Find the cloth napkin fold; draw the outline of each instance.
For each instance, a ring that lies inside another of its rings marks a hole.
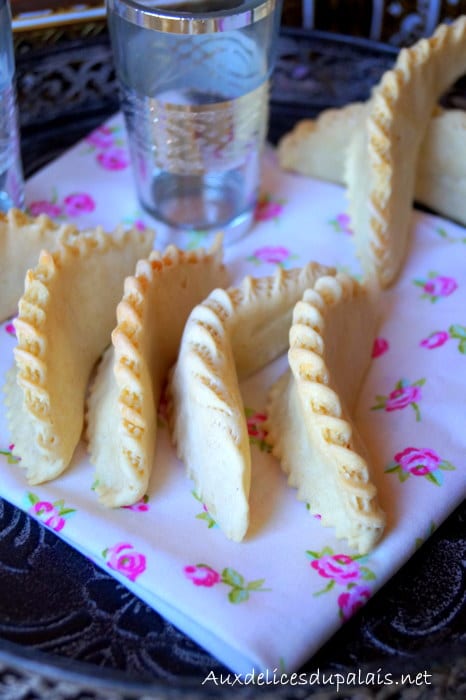
[[[459,503],[465,494],[463,400],[466,390],[466,236],[463,228],[434,216],[413,211],[411,247],[403,273],[395,287],[384,294],[382,322],[374,347],[373,360],[359,399],[356,421],[372,457],[372,474],[389,521],[382,541],[368,556],[358,556],[307,512],[268,451],[263,430],[265,400],[270,385],[288,367],[284,356],[241,385],[248,421],[252,456],[251,525],[247,539],[239,544],[228,541],[193,492],[193,487],[171,446],[162,405],[154,473],[146,497],[133,507],[108,510],[99,505],[91,488],[94,478],[83,442],[78,448],[69,470],[54,482],[30,488],[12,454],[3,405],[0,409],[0,495],[33,515],[116,578],[238,674],[277,669],[291,673],[310,657],[374,592],[386,582]],[[359,275],[343,188],[280,171],[272,148],[265,153],[261,196],[251,234],[226,248],[226,261],[236,282],[246,274],[269,275],[279,266],[289,269],[313,260]],[[82,229],[99,224],[111,231],[117,224],[156,225],[140,208],[135,195],[122,117],[118,114],[28,181],[26,194],[29,211],[71,220]],[[15,337],[11,321],[0,325],[0,381],[11,364]],[[202,231],[184,235],[174,243],[190,248],[210,243]],[[167,243],[158,237],[156,248]]]

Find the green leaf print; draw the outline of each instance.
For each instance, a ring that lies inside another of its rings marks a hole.
[[[362,579],[366,580],[375,580],[376,578],[375,574],[368,568],[364,566],[361,566],[360,569],[362,575]]]
[[[249,592],[242,588],[234,588],[229,592],[228,597],[229,601],[234,604],[238,604],[247,601],[249,598]]]
[[[189,565],[184,568],[185,575],[192,580],[195,585],[200,585],[210,587],[219,583],[224,584],[230,588],[227,595],[229,602],[237,604],[247,601],[252,593],[270,591],[270,588],[264,588],[265,578],[255,579],[247,583],[244,577],[237,571],[231,567],[224,568],[221,574],[207,564],[199,563],[195,565]]]
[[[321,555],[321,554],[315,551],[311,550],[307,550],[306,553],[308,556],[313,558],[314,559],[319,559]]]
[[[400,471],[400,466],[397,464],[393,465],[395,466],[387,467],[389,468],[385,469],[385,473],[394,473]]]
[[[425,478],[432,483],[438,486],[440,486],[442,485],[441,481],[437,476],[436,478],[435,473],[432,472],[425,475]]]
[[[322,589],[313,593],[314,596],[318,596],[328,592],[333,588],[335,584],[335,580],[331,579],[326,586]]]
[[[236,587],[243,587],[245,582],[244,577],[232,568],[225,568],[222,573],[222,581],[228,585]]]
[[[421,421],[421,416],[419,407],[417,403],[413,402],[410,403],[412,404],[410,404],[415,412],[416,417],[416,421],[419,422]]]
[[[466,327],[458,324],[454,324],[449,327],[449,333],[451,337],[461,340],[466,340]]]
[[[257,579],[259,580],[252,581],[247,584],[247,590],[262,590],[262,587],[265,582],[265,579]]]
[[[464,340],[461,340],[458,346],[459,353],[466,354],[466,339],[462,339]]]
[[[205,512],[200,513],[195,516],[197,519],[205,521],[207,525],[208,529],[215,527],[216,523],[216,521],[212,518],[208,512],[204,511]]]

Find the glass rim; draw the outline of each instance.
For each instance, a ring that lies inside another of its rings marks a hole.
[[[281,0],[246,0],[235,7],[219,10],[194,12],[170,10],[168,5],[166,9],[162,6],[155,7],[136,0],[106,0],[107,10],[114,12],[125,20],[142,27],[166,33],[183,34],[200,34],[224,32],[243,28],[263,19],[272,13]]]

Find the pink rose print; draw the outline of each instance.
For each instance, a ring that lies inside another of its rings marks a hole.
[[[5,325],[5,331],[10,335],[14,337],[16,337],[16,332],[15,327],[13,323],[10,322]]]
[[[342,619],[345,620],[349,619],[357,610],[365,604],[370,597],[371,591],[369,587],[365,585],[358,585],[342,593],[338,597],[337,601]]]
[[[21,458],[13,454],[14,448],[14,444],[9,444],[8,449],[0,449],[0,455],[4,455],[7,459],[7,463],[10,464],[17,464],[20,460]]]
[[[336,219],[332,220],[329,222],[333,227],[336,232],[340,233],[344,233],[348,235],[353,235],[353,231],[351,227],[351,220],[349,215],[345,213],[341,213],[337,215]]]
[[[82,214],[91,212],[95,210],[96,205],[91,195],[84,193],[74,193],[65,197],[64,204],[65,211],[68,216],[77,217]]]
[[[278,218],[283,209],[283,202],[280,200],[275,200],[271,194],[261,194],[255,208],[254,217],[255,221],[267,221]]]
[[[321,577],[332,579],[337,583],[342,584],[358,580],[360,576],[359,564],[353,560],[350,556],[343,554],[337,554],[335,555],[325,555],[317,559],[311,560],[311,567],[315,569]]]
[[[267,432],[264,426],[264,423],[267,419],[267,415],[264,413],[254,411],[254,409],[246,408],[245,410],[247,419],[248,435],[249,435],[250,443],[257,446],[262,451],[267,452],[271,452],[271,446],[267,444],[266,440],[267,436]]]
[[[125,542],[121,542],[103,550],[103,556],[106,560],[109,568],[120,573],[131,581],[135,581],[146,569],[146,556],[136,551],[135,552],[132,544]]]
[[[38,216],[44,214],[52,218],[58,217],[62,215],[62,208],[57,204],[52,201],[43,200],[39,200],[29,204],[28,209],[29,213],[33,216]]]
[[[189,565],[184,567],[184,573],[187,578],[191,580],[194,585],[199,587],[202,586],[210,588],[218,584],[226,584],[230,589],[228,596],[229,602],[236,604],[247,601],[252,592],[261,592],[269,590],[262,587],[266,579],[260,579],[248,582],[246,582],[243,576],[235,570],[230,567],[224,568],[221,574],[206,564],[198,564],[196,565]]]
[[[363,582],[376,579],[372,570],[362,562],[367,559],[367,555],[350,555],[339,553],[335,554],[330,547],[326,547],[320,552],[309,550],[305,553],[311,560],[311,568],[323,578],[329,581],[324,588],[314,592],[314,596],[325,594],[332,590],[335,586],[344,588],[346,593],[341,593],[337,601],[339,608],[340,615],[349,616],[350,610],[355,609],[359,599],[358,594],[351,592],[361,590],[361,605],[365,600],[366,594],[362,592],[367,590],[367,598],[370,594],[370,590]]]
[[[108,125],[103,125],[96,129],[87,136],[85,140],[89,144],[94,147],[104,149],[109,148],[113,143],[114,138],[113,135],[113,131]]]
[[[412,407],[415,412],[417,421],[421,420],[420,410],[418,404],[422,397],[421,386],[425,383],[426,379],[421,379],[411,383],[408,380],[402,379],[397,382],[394,390],[388,396],[380,395],[376,395],[376,405],[372,406],[370,410],[376,410],[383,409],[387,412],[392,412],[397,410],[401,410],[407,407]]]
[[[447,297],[454,293],[459,286],[454,278],[440,275],[434,272],[430,272],[427,279],[414,280],[414,284],[421,287],[423,290],[422,298],[426,298],[434,303],[443,297]]]
[[[105,150],[97,155],[97,161],[101,167],[109,171],[119,171],[125,169],[129,166],[129,158],[127,153],[124,149],[112,147]]]
[[[67,517],[76,512],[75,509],[65,507],[63,499],[53,502],[39,500],[36,494],[28,493],[27,495],[28,509],[30,513],[38,518],[47,526],[56,532],[61,531],[65,526]]]
[[[431,334],[420,342],[420,346],[429,349],[434,349],[440,347],[446,343],[450,337],[449,333],[445,331],[438,331]]]
[[[122,506],[122,508],[137,512],[147,512],[150,507],[148,504],[149,498],[146,493],[140,500],[135,503],[130,505]]]
[[[443,471],[452,471],[456,468],[448,461],[441,459],[437,452],[429,448],[406,447],[402,452],[396,453],[393,460],[384,472],[397,474],[400,482],[404,482],[411,476],[420,477],[424,477],[432,483],[438,486],[442,485],[443,481]]]
[[[399,387],[390,393],[385,406],[385,410],[388,412],[402,409],[411,404],[418,401],[421,397],[421,391],[418,386],[408,385],[409,386]]]
[[[141,232],[146,230],[147,228],[146,224],[140,219],[136,219],[133,224],[136,229],[136,230],[141,231]]]
[[[46,525],[57,532],[63,529],[65,522],[64,518],[60,517],[55,507],[50,502],[42,501],[38,501],[30,510],[31,513],[41,517]]]
[[[296,258],[298,256],[291,254],[288,248],[281,246],[264,246],[254,251],[253,255],[248,257],[247,260],[257,264],[264,263],[275,264],[284,268],[289,261]]]
[[[389,344],[388,340],[382,337],[377,337],[374,342],[372,352],[372,358],[376,358],[386,353],[389,349]]]
[[[185,566],[184,569],[185,575],[192,581],[194,585],[198,586],[211,587],[220,582],[221,578],[220,574],[209,566],[202,564],[195,565],[197,566],[191,565]]]
[[[259,424],[267,419],[266,415],[262,413],[255,413],[249,417],[247,421],[248,431],[249,435],[263,440],[267,436],[267,431]]]

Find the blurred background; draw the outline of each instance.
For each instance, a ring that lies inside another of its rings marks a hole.
[[[272,117],[269,137],[273,142],[299,118],[312,117],[326,107],[339,106],[351,100],[366,98],[371,87],[392,63],[400,47],[410,45],[421,37],[430,35],[439,23],[449,21],[466,12],[466,0],[284,0],[282,16],[282,38],[272,91]],[[25,176],[29,175],[85,135],[118,109],[118,96],[108,35],[104,1],[97,0],[81,3],[71,0],[10,0],[13,17],[17,85]]]

